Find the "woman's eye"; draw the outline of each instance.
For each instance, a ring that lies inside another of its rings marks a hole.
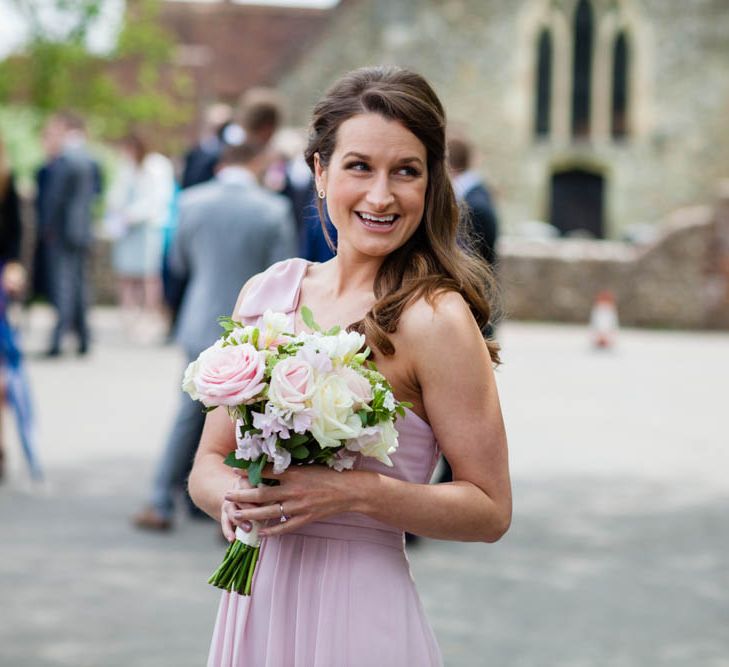
[[[420,175],[419,171],[413,167],[407,166],[408,167],[403,167],[399,169],[397,173],[400,175],[411,177],[416,177]]]
[[[347,163],[346,168],[356,171],[365,171],[369,169],[367,163],[360,161],[355,162]]]

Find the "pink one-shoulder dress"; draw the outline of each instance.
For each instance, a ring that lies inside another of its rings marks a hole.
[[[263,539],[250,597],[224,592],[218,610],[207,667],[429,667],[443,664],[440,651],[417,594],[404,547],[404,535],[400,530],[358,513],[345,513],[309,524],[290,534]],[[363,457],[356,464],[357,469],[374,471],[409,482],[428,483],[440,453],[429,424],[409,410],[404,418],[396,420],[400,446],[392,458],[393,468]],[[292,320],[298,306],[300,286],[308,265],[305,260],[295,259],[277,263],[252,283],[236,317],[245,324],[256,324],[266,309],[291,314]]]

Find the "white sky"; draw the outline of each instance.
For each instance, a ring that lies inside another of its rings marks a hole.
[[[27,37],[27,30],[22,19],[18,14],[11,0],[0,0],[0,59],[4,57],[21,47]],[[113,46],[124,5],[124,0],[108,0],[102,17],[97,21],[97,25],[90,33],[90,48],[95,51],[102,52],[109,49]],[[340,0],[232,0],[239,4],[261,5],[325,9],[334,7]],[[48,25],[57,26],[62,30],[63,20],[57,13],[48,13],[45,18]],[[218,2],[221,0],[174,0],[178,1]]]

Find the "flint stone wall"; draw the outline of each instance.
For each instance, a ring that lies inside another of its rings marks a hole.
[[[500,275],[505,315],[510,318],[587,323],[597,292],[610,289],[616,297],[621,324],[636,326],[688,328],[729,328],[729,196],[724,196],[714,208],[706,206],[681,209],[671,215],[653,244],[643,247],[621,242],[568,239],[533,241],[503,238],[500,245]]]

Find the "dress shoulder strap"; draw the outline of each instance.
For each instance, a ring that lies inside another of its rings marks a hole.
[[[293,258],[276,263],[253,279],[239,307],[237,315],[240,320],[246,323],[250,320],[256,320],[267,310],[289,313],[295,310],[300,286],[309,264],[307,260],[299,258]]]

